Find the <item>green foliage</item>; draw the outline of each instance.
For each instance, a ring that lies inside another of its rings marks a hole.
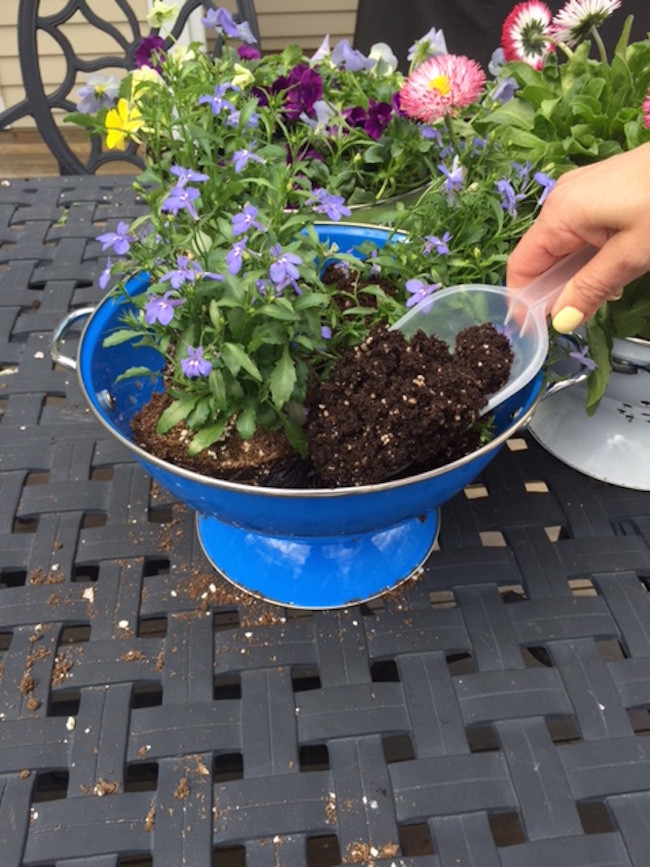
[[[645,125],[642,106],[650,87],[650,38],[630,45],[629,40],[632,21],[630,16],[625,22],[611,61],[601,52],[597,58],[591,57],[592,45],[585,40],[563,58],[561,45],[539,71],[517,61],[506,64],[500,69],[500,78],[513,77],[519,86],[514,98],[484,117],[483,127],[492,131],[516,159],[527,159],[544,164],[547,171],[557,177],[565,171],[588,164],[631,149],[650,140],[650,129]],[[634,336],[650,339],[650,274],[626,288],[620,301],[605,304],[586,326],[590,357],[598,364],[588,380],[587,412],[594,412],[610,377],[612,339]]]

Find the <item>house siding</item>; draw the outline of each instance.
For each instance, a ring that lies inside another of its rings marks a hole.
[[[295,0],[256,0],[256,4],[263,51],[276,51],[291,43],[299,43],[307,52],[315,49],[327,33],[334,43],[342,38],[353,38],[358,0],[302,0],[299,5]],[[0,60],[0,101],[8,108],[25,98],[18,55],[17,23],[19,0],[4,0],[0,5],[0,44],[4,47]],[[115,42],[77,14],[68,22],[66,34],[81,56],[88,58],[115,51]],[[47,36],[40,40],[41,71],[47,92],[53,91],[61,80],[65,67],[58,45]],[[127,35],[130,30],[120,17],[120,11],[116,4],[106,3],[106,17]],[[62,8],[64,0],[41,0],[41,14],[54,13]],[[132,0],[131,4],[141,22],[146,22],[147,0]],[[30,117],[16,122],[16,127],[29,127],[34,125]],[[234,8],[233,0],[224,0],[223,5]]]

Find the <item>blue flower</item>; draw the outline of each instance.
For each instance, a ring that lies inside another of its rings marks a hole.
[[[232,159],[233,165],[236,173],[241,173],[251,159],[252,160],[261,164],[265,164],[265,160],[254,152],[255,142],[252,142],[249,148],[244,148],[234,151]]]
[[[98,284],[101,289],[104,290],[107,288],[111,275],[111,268],[112,264],[109,256],[105,267],[101,273],[98,279]]]
[[[172,320],[174,315],[174,308],[185,303],[185,299],[175,298],[170,298],[171,291],[167,291],[163,296],[149,295],[148,300],[145,306],[145,320],[147,324],[152,325],[157,322],[165,326],[169,324]]]
[[[247,204],[240,213],[235,215],[231,221],[233,236],[235,236],[246,233],[250,228],[255,228],[261,231],[266,231],[265,226],[256,219],[259,209],[253,205]]]
[[[131,242],[136,238],[132,235],[128,234],[129,225],[124,221],[119,221],[115,232],[107,232],[97,237],[97,239],[102,245],[102,252],[112,248],[114,252],[121,256],[129,252]]]
[[[597,365],[595,361],[587,355],[589,348],[586,344],[582,349],[569,352],[569,356],[580,363],[584,369],[590,372],[596,369]]]
[[[246,239],[243,238],[232,246],[226,256],[226,263],[230,274],[234,276],[240,272],[243,262],[243,257],[246,250]]]
[[[406,301],[406,306],[410,308],[423,301],[421,311],[427,314],[433,302],[432,295],[442,285],[439,283],[427,284],[423,281],[417,278],[412,278],[406,282],[405,287],[407,291],[412,296]]]
[[[161,211],[166,212],[170,212],[176,216],[180,210],[186,210],[194,220],[198,220],[198,214],[193,203],[200,196],[200,192],[196,188],[177,185],[170,192],[168,196],[161,205]]]
[[[556,180],[541,171],[534,174],[534,180],[542,186],[543,190],[539,200],[540,205],[544,204],[548,196],[555,186]]]
[[[300,275],[297,266],[303,262],[302,258],[296,254],[288,251],[283,251],[279,243],[270,248],[270,254],[276,258],[269,268],[269,275],[271,280],[278,286],[283,286],[290,282],[298,279]]]
[[[435,249],[439,255],[450,255],[450,250],[448,244],[452,237],[450,232],[446,231],[441,238],[434,235],[425,236],[425,242],[423,246],[423,251],[424,255],[428,255]]]
[[[324,213],[331,221],[339,221],[342,217],[351,215],[351,209],[345,205],[345,200],[341,195],[330,194],[325,188],[317,188],[312,190],[312,196],[306,202],[307,205],[313,205],[313,210],[317,213]]]
[[[516,217],[517,213],[516,203],[526,197],[523,193],[516,193],[510,182],[506,179],[502,179],[496,182],[496,187],[501,196],[501,207],[512,217]]]
[[[321,328],[321,337],[326,340],[327,340],[331,339],[332,335],[332,330],[329,326],[325,325],[324,324]]]
[[[196,261],[191,259],[185,255],[177,255],[177,268],[166,273],[160,278],[160,282],[170,282],[174,289],[180,289],[187,282],[195,283],[197,279],[208,277],[217,280],[224,280],[223,276],[210,272],[205,272],[202,266]]]
[[[452,166],[450,170],[443,164],[438,165],[439,171],[444,175],[446,179],[443,185],[445,191],[449,194],[458,191],[462,188],[464,181],[464,170],[460,162],[458,155],[455,155],[452,162]]]
[[[225,84],[219,84],[215,86],[213,95],[203,95],[198,98],[198,104],[209,104],[214,115],[219,115],[224,109],[230,112],[234,111],[234,105],[223,96],[230,90],[239,90],[231,84],[227,83]]]
[[[209,376],[213,366],[211,362],[203,358],[203,346],[195,348],[188,344],[187,349],[187,354],[185,358],[181,359],[181,367],[183,372],[186,377],[191,378],[205,377]]]
[[[209,180],[209,175],[173,164],[170,168],[170,172],[178,178],[176,186],[180,187],[184,187],[190,182],[201,182]]]

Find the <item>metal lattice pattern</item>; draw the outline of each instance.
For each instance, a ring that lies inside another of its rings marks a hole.
[[[105,19],[106,6],[89,0],[20,0],[17,16],[18,46],[25,99],[0,114],[0,130],[27,115],[32,115],[44,141],[58,161],[62,174],[93,173],[103,166],[129,163],[143,169],[143,161],[132,143],[124,152],[104,150],[100,136],[92,136],[88,153],[81,157],[70,146],[60,128],[60,114],[76,110],[76,88],[85,83],[87,75],[99,72],[114,75],[116,69],[127,71],[136,67],[136,51],[142,39],[149,34],[148,28],[143,32],[130,0],[113,0],[111,12],[115,22]],[[185,0],[177,4],[180,11],[171,31],[172,40],[178,38],[193,11],[217,8],[211,0]],[[54,56],[61,60],[63,67],[60,84],[47,91],[44,81],[43,63],[51,60],[42,56],[43,44],[55,49]],[[77,37],[80,21],[92,25],[105,48],[102,56],[87,57],[88,46]],[[253,0],[236,0],[236,19],[248,22],[258,42],[260,34]],[[221,40],[216,39],[215,51],[221,47]]]
[[[383,601],[334,613],[285,611],[239,595],[206,565],[195,541],[192,516],[152,483],[124,449],[108,438],[84,407],[73,374],[53,368],[48,356],[49,333],[70,308],[98,301],[94,280],[104,266],[94,237],[141,208],[123,179],[88,177],[12,183],[0,189],[0,634],[4,668],[0,688],[0,830],[3,867],[115,867],[128,864],[161,867],[323,867],[340,864],[506,867],[647,865],[650,830],[650,495],[596,483],[566,468],[525,437],[505,448],[478,482],[443,508],[441,538],[419,581]]]

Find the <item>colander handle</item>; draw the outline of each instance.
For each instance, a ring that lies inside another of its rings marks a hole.
[[[51,338],[49,350],[51,359],[54,363],[70,370],[76,371],[77,367],[77,359],[65,354],[61,351],[60,344],[64,342],[66,334],[76,322],[91,315],[97,308],[89,306],[75,309],[69,312],[59,324],[55,328]]]

